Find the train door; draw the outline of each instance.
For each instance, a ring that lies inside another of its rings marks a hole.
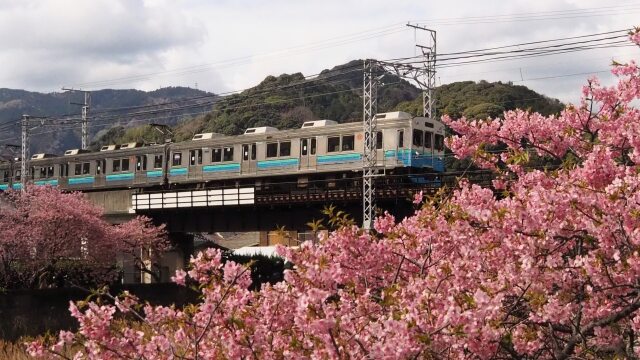
[[[316,167],[316,159],[317,141],[315,137],[309,138],[302,138],[300,141],[300,163],[301,169],[314,168]]]
[[[242,174],[252,174],[256,173],[257,143],[251,143],[249,144],[242,144]]]
[[[134,179],[135,183],[142,183],[146,182],[147,178],[146,174],[148,162],[147,155],[137,155],[135,158],[135,172]]]
[[[202,149],[194,149],[189,151],[189,168],[188,173],[190,178],[193,177],[199,177],[202,175],[203,153]]]

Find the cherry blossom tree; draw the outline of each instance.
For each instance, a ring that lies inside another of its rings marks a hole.
[[[315,245],[306,243],[298,249],[279,248],[280,254],[296,264],[279,284],[264,284],[259,291],[249,291],[250,279],[248,268],[231,262],[222,263],[220,251],[208,250],[192,258],[190,270],[176,272],[175,282],[197,286],[202,292],[202,302],[186,308],[139,306],[136,298],[124,293],[110,303],[71,304],[70,309],[81,325],[77,333],[62,332],[53,345],[40,341],[28,344],[32,356],[68,356],[74,343],[77,358],[102,359],[138,358],[155,359],[254,358],[258,359],[303,358],[407,358],[498,359],[637,358],[640,354],[640,124],[640,111],[634,106],[640,96],[640,70],[634,62],[614,66],[613,73],[619,77],[618,85],[604,88],[593,78],[583,90],[583,102],[566,108],[560,115],[547,117],[523,111],[507,111],[502,119],[475,120],[443,118],[457,134],[448,139],[448,145],[459,158],[471,157],[477,165],[495,172],[494,187],[484,188],[464,180],[455,188],[424,199],[420,193],[415,202],[423,204],[414,215],[399,222],[387,213],[375,221],[376,234],[367,233],[345,221],[342,226]],[[508,149],[498,155],[485,149],[500,143]],[[546,169],[529,165],[542,159],[555,165]],[[116,326],[115,318],[129,319],[130,326]],[[637,29],[630,37],[638,45],[640,33]]]
[[[167,248],[168,243],[163,227],[154,227],[147,218],[137,218],[121,225],[113,226],[103,220],[101,209],[93,205],[80,193],[63,193],[52,187],[41,187],[31,186],[24,192],[10,191],[3,194],[3,205],[0,209],[0,288],[33,288],[53,286],[57,283],[70,281],[75,282],[98,284],[112,281],[120,274],[116,264],[116,257],[123,254],[139,257],[140,249],[153,249],[152,253],[159,253]]]

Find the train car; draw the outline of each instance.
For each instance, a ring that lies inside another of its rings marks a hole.
[[[166,145],[144,146],[140,143],[127,143],[119,146],[111,145],[103,146],[101,150],[97,152],[83,153],[76,150],[67,151],[61,161],[61,167],[65,167],[63,187],[74,190],[84,190],[110,188],[122,188],[158,186],[164,184],[164,178],[166,158]]]
[[[303,183],[315,180],[328,180],[338,177],[358,177],[357,172],[362,170],[363,162],[364,136],[361,122],[340,124],[330,120],[306,121],[300,129],[280,131],[270,127],[248,128],[243,135],[225,136],[209,133],[195,135],[194,140],[171,145],[168,168],[168,183],[175,186],[197,183],[228,185],[230,181],[236,184],[259,184],[267,180],[289,180]],[[377,165],[386,171],[426,169],[441,173],[444,169],[444,127],[440,122],[421,117],[415,117],[403,112],[392,112],[377,115],[376,145],[377,149]]]
[[[137,143],[104,146],[100,151],[92,152],[76,149],[66,151],[64,156],[37,154],[30,160],[28,177],[33,184],[58,186],[64,189],[88,191],[92,190],[126,188],[204,188],[245,185],[261,186],[265,184],[281,182],[298,183],[301,187],[314,181],[331,184],[334,179],[353,179],[359,181],[363,165],[364,135],[361,122],[339,124],[330,120],[306,121],[300,129],[280,130],[270,127],[248,128],[243,135],[228,136],[212,133],[196,134],[192,140],[179,143],[147,146]],[[444,171],[444,125],[438,121],[421,117],[415,117],[403,112],[376,114],[377,122],[376,144],[377,152],[377,166],[386,174],[406,177],[412,181],[424,181],[416,173],[438,173]],[[0,190],[20,188],[20,161],[0,165]]]
[[[43,185],[58,186],[67,190],[79,190],[86,191],[95,189],[161,186],[165,182],[166,154],[167,145],[144,146],[138,143],[129,143],[117,146],[113,145],[104,146],[100,151],[94,152],[78,149],[67,150],[63,156],[55,156],[48,154],[34,154],[29,163],[29,175],[30,182],[36,185]],[[0,190],[5,190],[11,187],[18,190],[21,186],[21,161],[17,161],[11,165],[0,165]]]

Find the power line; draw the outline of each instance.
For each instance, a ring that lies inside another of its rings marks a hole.
[[[467,17],[421,20],[417,22],[427,24],[431,26],[439,25],[443,26],[460,25],[480,24],[506,22],[517,22],[538,21],[568,19],[575,18],[620,15],[625,15],[637,12],[639,8],[638,4],[626,4],[607,7],[601,7],[577,9],[571,9],[541,12],[492,15]]]
[[[480,49],[448,53],[438,54],[441,56],[453,55],[470,53],[479,52],[502,49],[506,48],[523,46],[528,45],[533,45],[552,42],[564,41],[568,40],[581,39],[585,38],[598,36],[615,34],[628,31],[632,29],[621,29],[618,30],[577,36],[558,38],[545,40],[526,42],[495,47]]]
[[[229,95],[240,94],[248,90],[255,90],[255,88],[249,88],[247,89],[237,90],[219,94],[212,94],[189,98],[176,100],[159,104],[155,104],[116,108],[105,109],[94,112],[95,117],[101,117],[105,114],[128,110],[151,108],[158,108],[150,112],[125,114],[131,116],[150,114],[157,112],[176,111],[189,108],[210,106],[215,104],[215,99],[224,95]],[[315,74],[305,76],[304,80],[287,84],[262,88],[249,95],[244,95],[245,98],[250,98],[258,96],[268,92],[303,85],[317,81],[323,81],[322,83],[308,88],[319,86],[335,84],[350,81],[347,79],[332,81],[326,81],[328,79],[347,74],[360,71],[358,63],[350,66],[346,66],[339,69],[334,69]],[[157,107],[176,104],[194,100],[206,99],[211,97],[213,101],[174,108],[159,108]],[[20,122],[16,120],[12,120],[0,125],[1,130],[3,125],[7,128]],[[47,116],[44,118],[55,118],[59,119],[75,115],[64,115],[60,116]],[[109,118],[112,119],[118,116],[116,115]]]
[[[290,51],[286,49],[265,54],[248,56],[225,60],[219,62],[200,65],[195,66],[139,75],[135,75],[113,79],[79,83],[73,85],[79,87],[93,87],[100,86],[102,87],[110,85],[138,80],[147,80],[160,75],[186,75],[209,71],[213,69],[227,68],[250,62],[257,58],[269,57],[277,55],[281,57],[289,55]],[[297,53],[302,53],[334,47],[356,42],[407,31],[405,27],[398,26],[405,23],[397,23],[386,27],[370,30],[366,36],[361,36],[337,42],[320,42],[322,46],[305,44],[291,49],[303,48]]]

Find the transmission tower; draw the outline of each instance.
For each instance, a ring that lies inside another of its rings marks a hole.
[[[422,30],[428,34],[428,44],[414,44],[421,52],[418,61],[402,62],[386,62],[371,60],[364,60],[363,93],[363,128],[364,138],[363,161],[363,228],[368,231],[372,228],[375,211],[376,196],[375,187],[375,177],[379,175],[379,168],[377,164],[376,136],[377,132],[377,90],[381,77],[387,72],[393,73],[400,78],[412,81],[422,90],[423,108],[423,116],[431,119],[435,116],[434,107],[434,99],[436,67],[436,32],[420,25],[406,24],[417,32]]]
[[[21,190],[25,191],[27,183],[28,169],[28,161],[30,156],[29,147],[29,127],[30,115],[23,115],[21,121],[21,175],[20,179],[21,183]]]
[[[364,61],[363,92],[363,117],[364,139],[363,162],[363,228],[369,231],[372,227],[373,221],[375,214],[375,178],[378,174],[377,159],[376,138],[377,118],[376,120],[377,106],[377,91],[379,78],[375,71],[377,68],[377,61],[368,59]]]
[[[81,106],[82,113],[81,130],[81,149],[87,149],[89,144],[88,124],[89,118],[89,112],[91,100],[91,91],[76,90],[72,88],[64,88],[63,86],[62,90],[69,91],[80,91],[84,93],[84,102],[80,103],[70,102],[70,104],[77,105]]]
[[[436,31],[421,26],[408,23],[407,26],[412,28],[416,31],[423,31],[427,33],[428,37],[428,44],[420,44],[416,43],[415,46],[422,52],[422,67],[419,76],[415,76],[414,80],[420,87],[423,91],[423,115],[428,118],[435,118],[434,105],[435,100],[434,96],[436,73],[436,62],[437,58],[436,47]]]

